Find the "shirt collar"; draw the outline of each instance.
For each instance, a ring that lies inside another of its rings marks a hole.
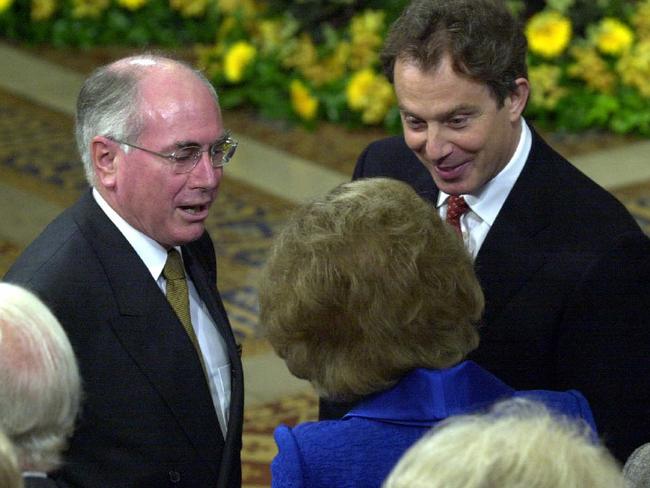
[[[22,473],[22,477],[25,478],[48,478],[47,473],[40,471],[23,471]]]
[[[475,213],[485,222],[492,226],[499,212],[522,170],[529,155],[532,144],[532,137],[530,129],[522,116],[521,121],[521,133],[517,147],[510,160],[504,168],[481,188],[476,195],[470,194],[462,195],[471,209]],[[438,197],[437,208],[446,203],[449,194],[440,191]]]
[[[114,210],[94,187],[92,191],[94,199],[107,216],[124,236],[144,263],[154,279],[157,281],[161,274],[167,258],[167,250],[153,239],[133,227]]]

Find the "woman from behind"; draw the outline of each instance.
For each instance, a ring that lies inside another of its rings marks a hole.
[[[346,183],[295,211],[273,245],[260,282],[260,321],[269,341],[294,375],[310,381],[320,395],[334,401],[356,401],[356,405],[342,420],[305,423],[294,428],[280,426],[274,435],[280,451],[272,464],[273,487],[378,487],[402,454],[432,426],[449,416],[479,410],[502,398],[521,395],[464,357],[479,344],[476,325],[483,311],[483,296],[469,256],[455,232],[440,219],[435,209],[417,195],[408,185],[394,180],[377,178]],[[583,417],[593,424],[588,404],[578,392],[528,392],[570,416]]]

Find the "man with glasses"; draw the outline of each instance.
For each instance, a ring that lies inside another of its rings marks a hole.
[[[224,128],[217,96],[207,78],[184,63],[160,56],[138,54],[97,69],[85,82],[77,102],[76,139],[91,189],[46,228],[18,259],[4,279],[30,287],[49,305],[66,330],[78,358],[85,392],[81,418],[65,455],[66,464],[52,476],[63,486],[100,487],[237,487],[241,485],[240,455],[243,411],[243,374],[237,346],[216,286],[216,257],[205,224],[227,164],[238,146]]]

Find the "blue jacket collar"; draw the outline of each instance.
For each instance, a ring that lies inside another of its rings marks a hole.
[[[482,409],[501,399],[513,396],[515,391],[472,361],[465,361],[453,367],[441,370],[415,369],[403,377],[398,383],[388,390],[377,393],[365,399],[349,412],[344,418],[361,417],[392,423],[419,426],[429,426],[452,415],[463,414]]]

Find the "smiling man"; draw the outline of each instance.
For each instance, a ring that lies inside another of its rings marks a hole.
[[[517,389],[578,389],[588,398],[607,446],[622,460],[650,437],[648,418],[650,362],[650,242],[624,207],[546,144],[522,116],[531,89],[527,77],[525,35],[502,0],[416,0],[410,3],[390,29],[381,56],[385,73],[393,83],[402,119],[403,135],[374,142],[359,157],[353,178],[384,176],[407,181],[455,227],[475,260],[475,267],[487,298],[480,345],[469,357]],[[339,417],[350,406],[321,403],[321,418]]]
[[[216,260],[212,242],[204,225],[218,192],[224,169],[238,145],[224,129],[216,92],[204,76],[185,64],[161,56],[141,55],[122,59],[95,71],[84,83],[77,102],[76,138],[91,190],[52,222],[18,259],[4,279],[24,284],[44,299],[65,328],[78,358],[85,392],[82,414],[60,470],[52,475],[61,486],[100,487],[239,487],[241,483],[240,453],[243,411],[243,374],[237,346],[216,286]]]

